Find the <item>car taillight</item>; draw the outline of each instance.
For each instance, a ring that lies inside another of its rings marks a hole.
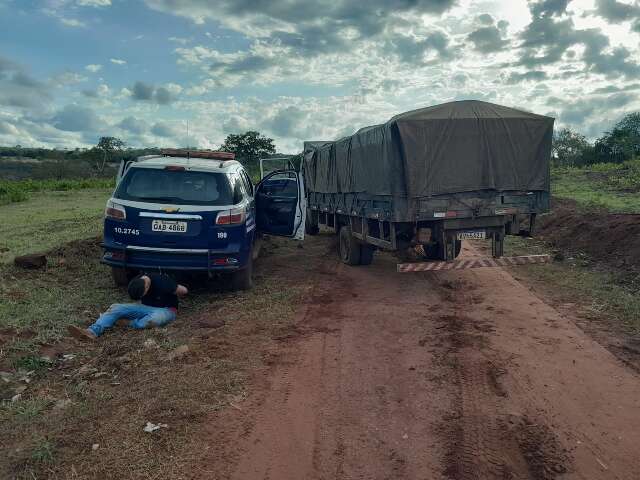
[[[126,219],[126,211],[124,206],[115,203],[109,200],[105,209],[105,217],[108,218],[120,220]]]
[[[237,209],[222,211],[217,214],[216,221],[216,225],[227,225],[240,224],[244,222],[246,217],[245,211],[244,207],[240,209]]]

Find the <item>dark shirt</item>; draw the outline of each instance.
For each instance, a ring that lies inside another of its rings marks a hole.
[[[156,307],[174,308],[177,309],[178,305],[178,298],[176,294],[177,284],[171,277],[163,274],[147,274],[151,281],[150,290],[141,299],[141,303],[145,305]]]

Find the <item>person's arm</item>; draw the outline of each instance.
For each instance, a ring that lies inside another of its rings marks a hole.
[[[179,297],[183,297],[187,295],[188,294],[188,290],[186,287],[182,285],[178,285],[176,289],[175,294]]]

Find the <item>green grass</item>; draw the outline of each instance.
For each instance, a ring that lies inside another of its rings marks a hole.
[[[103,210],[110,193],[109,189],[94,189],[92,190],[72,190],[64,192],[39,192],[27,201],[0,206],[0,264],[9,262],[17,255],[44,251],[73,240],[95,236],[101,234]]]
[[[67,250],[61,257],[53,257],[50,265],[46,271],[25,271],[11,265],[0,265],[0,277],[11,278],[11,282],[0,282],[0,327],[12,329],[17,332],[29,331],[34,333],[29,338],[8,344],[0,356],[6,355],[16,367],[18,362],[32,362],[29,356],[19,359],[26,352],[36,356],[38,344],[55,342],[65,335],[65,326],[90,321],[110,304],[127,301],[126,293],[113,285],[108,268],[97,263],[100,253],[100,246],[94,244],[82,244],[79,248]],[[66,260],[61,265],[60,259]],[[22,368],[30,368],[26,364]]]
[[[598,267],[584,255],[579,254],[548,264],[517,267],[518,271],[523,271],[543,286],[547,293],[553,296],[563,297],[563,301],[580,304],[589,316],[598,319],[606,318],[629,333],[634,334],[640,333],[640,297],[637,293],[637,284],[629,278],[622,278],[613,270]],[[506,244],[506,255],[549,253],[549,247],[540,241],[508,236]]]
[[[0,180],[0,205],[21,202],[26,200],[31,197],[33,193],[37,192],[52,191],[73,191],[89,189],[113,189],[115,182],[113,178],[86,178],[84,179],[66,179],[58,180],[54,179],[38,180],[28,179],[16,181],[4,180]]]
[[[31,453],[31,458],[34,462],[39,463],[50,463],[54,461],[55,445],[47,439],[41,439],[34,447]]]
[[[51,402],[45,399],[39,398],[32,398],[34,399],[20,400],[13,402],[3,402],[0,408],[2,413],[3,421],[9,421],[13,420],[19,422],[29,422],[40,416],[49,406]]]
[[[300,274],[297,281],[282,277],[271,262],[293,255],[302,255],[296,245],[282,241],[274,254],[265,249],[265,255],[256,266],[255,288],[245,292],[226,292],[220,282],[204,285],[195,282],[191,294],[181,301],[179,319],[167,328],[138,331],[114,329],[93,345],[62,341],[66,352],[77,355],[70,361],[59,360],[39,375],[32,375],[25,399],[0,404],[0,437],[13,448],[0,459],[0,478],[61,478],[74,467],[78,472],[78,478],[132,477],[149,478],[184,478],[184,465],[198,464],[204,452],[196,446],[202,441],[195,435],[213,412],[248,395],[251,371],[278,358],[271,347],[277,338],[298,333],[293,327],[294,314],[304,294],[311,291],[314,276]],[[51,255],[51,266],[45,271],[22,270],[10,265],[0,265],[0,329],[20,333],[31,330],[36,336],[5,343],[0,351],[0,371],[36,367],[39,343],[53,343],[65,334],[65,325],[88,324],[111,303],[125,301],[127,291],[114,287],[107,267],[99,264],[100,247],[94,240],[65,246]],[[326,248],[323,242],[306,246],[305,251],[312,254],[302,269],[315,270]],[[152,436],[141,432],[146,421],[165,421],[171,428]],[[166,362],[166,355],[177,346],[188,344],[191,352],[186,359]],[[200,318],[225,319],[225,327],[213,330],[196,328]],[[114,378],[95,378],[81,372],[86,365],[107,372]],[[70,399],[72,403],[63,409],[53,406],[58,399]],[[144,348],[145,339],[154,339],[159,348]],[[90,445],[100,443],[100,451],[91,454]],[[118,386],[110,383],[117,378]]]
[[[28,371],[32,371],[37,374],[41,373],[47,369],[50,365],[49,362],[39,356],[35,355],[27,355],[22,357],[18,357],[13,363],[14,368]]]
[[[572,167],[552,169],[552,192],[555,197],[573,199],[583,206],[603,208],[616,213],[640,213],[640,158],[619,164],[597,164],[580,168]]]

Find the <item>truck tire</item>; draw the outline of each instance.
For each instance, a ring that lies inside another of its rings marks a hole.
[[[341,226],[339,233],[338,249],[340,258],[342,262],[348,265],[359,265],[361,261],[361,244],[353,237],[350,226]]]
[[[369,265],[372,263],[375,250],[376,250],[374,246],[368,245],[360,245],[360,265]]]
[[[248,290],[252,288],[253,284],[252,280],[253,260],[253,256],[251,252],[248,257],[247,265],[243,269],[236,271],[231,274],[231,288],[233,291],[244,290]]]
[[[445,255],[444,244],[439,243],[433,244],[423,245],[425,253],[425,257],[430,260],[445,260]],[[462,241],[457,241],[455,250],[454,255],[454,260],[460,254]]]
[[[130,281],[136,274],[136,272],[130,269],[127,269],[123,267],[118,267],[112,266],[111,269],[112,278],[114,282],[117,286],[127,286]]]
[[[305,224],[305,234],[312,236],[317,235],[319,232],[318,218],[318,214],[317,210],[313,210],[307,209]]]

